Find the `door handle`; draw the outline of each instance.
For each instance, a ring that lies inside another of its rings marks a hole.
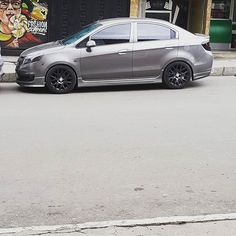
[[[117,53],[120,55],[124,55],[128,53],[128,49],[124,49],[126,50],[122,50]]]
[[[164,49],[169,50],[175,49],[172,47],[167,47]]]

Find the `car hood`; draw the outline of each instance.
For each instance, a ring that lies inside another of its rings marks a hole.
[[[65,46],[59,43],[59,41],[57,41],[53,42],[47,43],[32,47],[26,50],[21,53],[21,56],[25,57],[26,56],[41,55],[54,52],[61,49],[65,47]]]

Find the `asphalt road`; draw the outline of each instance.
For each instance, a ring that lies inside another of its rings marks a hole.
[[[190,84],[185,90],[167,90],[160,86],[133,86],[80,89],[69,95],[48,95],[45,89],[21,89],[15,84],[0,84],[0,228],[39,225],[50,225],[93,221],[146,218],[163,216],[208,214],[236,212],[236,77],[210,77]]]

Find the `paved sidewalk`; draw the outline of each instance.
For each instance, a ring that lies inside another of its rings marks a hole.
[[[234,52],[214,52],[214,59],[213,66],[212,75],[219,76],[229,76],[236,75],[236,52],[232,51]]]
[[[229,51],[224,52],[213,52],[214,56],[214,61],[213,65],[212,74],[214,76],[232,76],[236,75],[236,51]],[[18,58],[17,56],[3,56],[4,62],[3,70],[5,74],[3,78],[3,82],[14,82],[16,78],[15,73],[15,68],[16,62]]]
[[[4,61],[3,71],[5,74],[2,79],[3,82],[15,82],[16,78],[15,71],[16,62],[18,58],[17,56],[2,56],[2,57]]]

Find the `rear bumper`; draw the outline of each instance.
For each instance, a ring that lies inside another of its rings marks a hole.
[[[211,68],[205,71],[201,72],[199,72],[194,74],[193,80],[197,80],[202,78],[210,76],[212,68],[211,70]]]
[[[196,80],[209,76],[211,73],[213,65],[213,57],[212,52],[204,50],[205,52],[204,56],[201,56],[197,62],[195,64],[194,69],[194,73],[193,80]]]

